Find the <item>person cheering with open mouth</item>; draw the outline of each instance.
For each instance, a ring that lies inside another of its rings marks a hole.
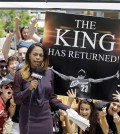
[[[9,79],[5,78],[3,78],[0,82],[0,134],[3,132],[3,128],[5,121],[9,116],[13,116],[14,113],[15,105],[12,95],[13,95],[13,81]]]

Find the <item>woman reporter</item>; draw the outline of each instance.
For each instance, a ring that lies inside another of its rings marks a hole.
[[[15,92],[14,95],[16,104],[21,104],[20,113],[20,123],[19,121],[20,129],[20,134],[33,134],[33,133],[37,134],[41,133],[42,134],[52,134],[53,132],[53,123],[51,113],[50,104],[52,104],[59,108],[63,110],[67,110],[69,107],[61,103],[61,101],[57,100],[55,95],[54,94],[54,76],[52,71],[48,69],[48,63],[49,65],[48,59],[48,55],[47,51],[44,46],[38,43],[33,43],[28,49],[25,60],[26,64],[16,73],[14,81]],[[36,73],[42,77],[41,79],[35,79],[31,76],[33,72]]]

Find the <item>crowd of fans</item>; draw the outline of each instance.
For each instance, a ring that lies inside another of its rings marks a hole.
[[[39,44],[42,43],[42,38],[38,36],[34,33],[34,27],[37,22],[37,18],[32,19],[29,28],[28,26],[24,26],[20,28],[19,27],[19,19],[18,15],[15,19],[16,27],[16,36],[18,43],[17,47],[17,51],[18,52],[13,55],[9,55],[10,48],[10,44],[13,33],[10,32],[7,36],[5,41],[3,45],[2,51],[4,58],[5,59],[1,59],[0,64],[0,119],[0,134],[25,134],[24,131],[20,133],[20,129],[19,125],[21,117],[20,118],[21,103],[16,103],[18,102],[18,96],[22,98],[21,95],[17,94],[16,90],[15,95],[14,97],[14,90],[16,89],[13,89],[14,81],[19,81],[19,77],[16,77],[16,72],[17,72],[23,68],[24,70],[29,68],[25,68],[26,62],[26,58],[28,62],[29,60],[30,55],[29,55],[28,50],[32,44],[37,43]],[[115,95],[114,93],[113,96],[113,101],[111,102],[97,101],[99,100],[84,99],[76,98],[76,89],[74,92],[72,89],[67,92],[68,96],[68,100],[66,104],[67,106],[72,108],[73,109],[78,112],[79,115],[90,121],[90,126],[84,131],[69,119],[68,113],[62,110],[59,110],[59,108],[54,106],[51,103],[51,113],[53,121],[53,133],[56,134],[120,134],[120,94],[117,90]],[[33,90],[33,87],[37,88],[38,84],[34,83],[36,82],[34,79],[32,87]],[[28,53],[28,55],[26,57],[26,53]],[[17,98],[16,100],[13,98],[15,97]],[[43,132],[46,130],[42,130]],[[40,134],[44,134],[42,133],[40,132]]]

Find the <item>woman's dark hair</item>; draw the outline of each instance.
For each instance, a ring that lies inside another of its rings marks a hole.
[[[81,104],[84,104],[82,103],[90,105],[91,111],[89,119],[90,123],[89,134],[96,134],[96,128],[98,119],[97,112],[96,108],[92,100],[90,99],[83,99],[82,101],[81,99],[78,105],[78,112],[80,115],[80,108]]]
[[[23,40],[24,40],[24,38],[22,34],[22,32],[24,29],[28,29],[30,27],[26,26],[22,26],[20,29],[20,33]]]
[[[45,49],[45,45],[44,47],[41,43],[33,43],[28,49],[26,54],[25,61],[27,65],[29,65],[30,68],[30,62],[31,64],[29,57],[29,55],[35,47],[39,47],[43,49],[44,56],[43,63],[41,67],[41,68],[44,72],[48,67],[49,62],[48,57],[48,53],[46,47]]]

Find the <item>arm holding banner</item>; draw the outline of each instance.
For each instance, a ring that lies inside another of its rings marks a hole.
[[[117,71],[117,73],[115,75],[103,78],[95,79],[89,78],[89,81],[95,83],[99,83],[104,81],[107,80],[117,77],[115,78],[119,78],[119,71]]]
[[[62,112],[64,116],[65,121],[68,134],[72,134],[75,133],[76,129],[76,125],[82,129],[83,131],[87,130],[85,129],[90,126],[89,122],[90,121],[86,119],[79,115],[77,112],[70,108],[71,109],[67,109],[66,112],[62,111]]]

